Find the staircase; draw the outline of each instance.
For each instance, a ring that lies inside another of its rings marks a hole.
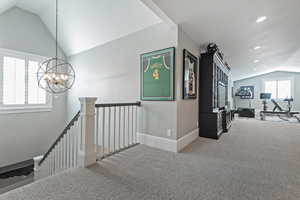
[[[69,169],[83,167],[87,167],[94,164],[99,161],[115,154],[121,152],[138,144],[137,136],[137,132],[139,121],[139,109],[141,105],[141,102],[131,103],[121,103],[99,104],[95,104],[97,98],[80,98],[81,108],[66,127],[44,155],[34,159],[35,163],[35,180],[54,175],[62,171]]]

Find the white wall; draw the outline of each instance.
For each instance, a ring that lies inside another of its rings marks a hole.
[[[70,108],[71,117],[79,108],[78,96],[94,96],[99,98],[98,102],[134,102],[140,100],[140,54],[169,47],[177,47],[177,27],[172,28],[163,23],[150,27],[130,35],[71,57],[69,59],[75,69],[77,76],[76,82],[72,90],[70,91],[68,100]],[[167,137],[167,130],[172,129],[172,139],[176,139],[176,101],[164,102],[156,102],[142,101],[143,108],[142,125],[139,131],[145,133],[156,136]]]
[[[193,100],[183,100],[182,96],[183,90],[183,84],[182,86],[183,78],[183,50],[185,49],[192,53],[195,56],[199,58],[200,54],[200,48],[179,26],[178,32],[178,36],[177,59],[177,85],[176,89],[177,93],[177,139],[182,137],[194,130],[198,128],[198,105],[199,91],[197,94],[197,99]],[[199,74],[198,76],[198,82],[199,80]],[[198,70],[198,75],[199,73],[199,67]]]
[[[252,108],[255,108],[257,112],[261,110],[262,110],[263,106],[262,104],[262,100],[258,99],[260,98],[260,93],[264,93],[264,81],[269,79],[288,78],[286,79],[292,78],[294,81],[294,87],[292,92],[294,97],[293,110],[297,110],[300,111],[300,73],[288,72],[276,71],[278,72],[274,72],[258,76],[237,81],[234,82],[234,92],[236,92],[240,87],[241,86],[254,86],[255,88],[254,94],[254,98],[255,99],[251,100]],[[249,100],[243,100],[238,97],[233,98],[235,99],[236,107],[249,107]],[[270,102],[267,104],[269,105],[269,109],[273,109],[274,105]],[[278,102],[281,104],[284,109],[286,108],[286,103],[284,102]]]
[[[45,152],[60,133],[66,124],[66,96],[59,96],[54,99],[52,112],[15,114],[6,114],[0,115],[0,167],[3,166],[30,159],[37,155],[41,155]],[[0,15],[0,48],[4,48],[50,57],[55,53],[55,42],[53,38],[39,18],[35,15],[18,8],[14,8]]]
[[[70,107],[71,118],[79,108],[78,96],[94,96],[99,98],[98,102],[116,102],[129,101],[134,102],[140,100],[140,54],[169,47],[176,47],[176,60],[175,89],[176,101],[170,101],[166,102],[160,101],[142,101],[143,110],[142,123],[139,131],[146,134],[173,139],[177,139],[198,128],[198,100],[182,100],[182,83],[183,61],[183,49],[187,49],[196,56],[200,54],[198,46],[177,26],[174,27],[161,23],[138,32],[95,48],[86,52],[70,57],[69,59],[75,69],[78,78],[75,85],[69,94],[68,100]],[[171,136],[166,135],[169,129],[171,130]]]

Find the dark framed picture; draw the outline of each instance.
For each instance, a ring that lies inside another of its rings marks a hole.
[[[198,62],[198,58],[191,53],[185,49],[184,50],[183,55],[184,53],[183,62],[183,99],[196,99],[197,97],[197,72]]]
[[[240,99],[254,99],[254,86],[241,86],[240,89]]]
[[[148,101],[173,101],[175,98],[174,92],[175,58],[175,48],[169,48],[160,50],[148,53],[142,54],[140,58],[141,78],[141,100]]]

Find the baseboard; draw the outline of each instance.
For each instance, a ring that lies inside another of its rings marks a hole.
[[[177,152],[180,152],[182,150],[197,139],[199,136],[199,129],[196,129],[194,130],[181,138],[177,140]]]
[[[140,133],[138,133],[138,139],[139,143],[144,144],[148,146],[156,148],[167,151],[173,152],[177,152],[177,141],[175,140],[159,137],[146,134]]]
[[[142,133],[138,133],[138,139],[139,143],[144,144],[148,146],[156,148],[167,151],[174,152],[179,152],[198,138],[199,129],[197,129],[189,133],[183,137],[177,140],[173,140],[171,139],[154,136]]]

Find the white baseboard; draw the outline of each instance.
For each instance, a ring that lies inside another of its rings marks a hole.
[[[177,140],[170,139],[166,138],[159,137],[141,133],[138,133],[138,139],[139,143],[152,147],[167,151],[174,152],[179,152],[198,138],[198,135],[199,129],[196,129],[183,137]]]
[[[177,152],[180,152],[182,150],[197,139],[199,136],[199,129],[196,129],[194,130],[181,138],[177,140]]]
[[[139,143],[144,144],[148,146],[160,149],[167,151],[173,152],[177,152],[177,141],[175,140],[159,137],[146,134],[140,133],[138,133],[138,139]]]

